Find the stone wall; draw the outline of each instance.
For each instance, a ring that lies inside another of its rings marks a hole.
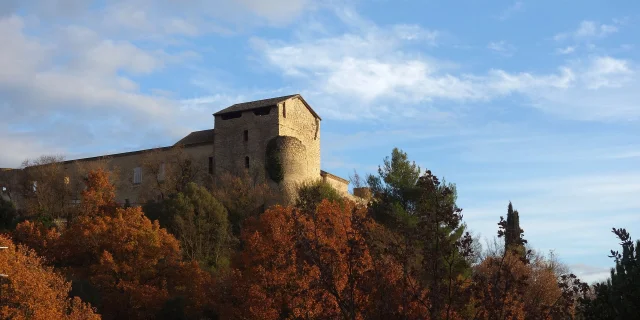
[[[108,156],[92,159],[82,159],[74,161],[68,161],[64,163],[64,167],[69,176],[72,183],[82,184],[82,180],[89,171],[101,168],[108,170],[112,172],[112,181],[116,187],[116,202],[123,204],[128,200],[131,205],[142,204],[150,197],[147,193],[141,193],[145,188],[149,188],[149,185],[156,177],[148,177],[148,173],[142,171],[142,183],[138,184],[134,184],[134,168],[138,167],[142,167],[146,157],[149,157],[151,153],[156,157],[155,161],[168,163],[172,161],[176,154],[175,149],[167,148],[148,150]],[[213,144],[200,144],[202,145],[188,146],[182,150],[183,154],[194,160],[193,167],[200,171],[202,175],[206,175],[208,171],[208,167],[209,157],[213,157]]]
[[[240,113],[242,117],[224,120],[221,115],[215,116],[215,142],[214,149],[215,175],[220,175],[225,172],[229,172],[233,174],[240,174],[241,170],[245,170],[245,162],[248,157],[249,163],[249,170],[253,176],[264,177],[265,154],[268,141],[278,135],[278,110],[274,106],[267,115],[258,115],[252,110]],[[245,130],[248,138],[245,142]]]
[[[346,180],[325,172],[322,172],[321,176],[323,181],[329,184],[330,185],[343,195],[349,195],[348,187],[349,181]]]
[[[294,137],[301,141],[305,147],[305,151],[296,155],[305,161],[306,165],[304,171],[299,173],[299,180],[310,180],[317,179],[320,172],[320,120],[313,115],[305,105],[301,99],[297,97],[293,97],[283,102],[278,106],[279,128],[279,135]]]

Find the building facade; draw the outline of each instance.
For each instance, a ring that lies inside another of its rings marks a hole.
[[[214,128],[190,133],[172,146],[68,161],[62,163],[66,180],[77,181],[91,169],[103,167],[115,173],[116,197],[119,203],[140,204],[157,196],[162,188],[149,188],[152,184],[160,186],[165,178],[165,164],[182,159],[189,162],[192,173],[205,177],[202,181],[213,179],[226,173],[238,175],[246,170],[256,182],[264,182],[280,194],[282,202],[289,203],[295,198],[297,187],[302,183],[319,179],[328,183],[347,197],[349,181],[321,170],[320,147],[321,119],[301,95],[297,94],[236,104],[214,113]],[[7,196],[7,188],[11,181],[20,170],[3,170],[0,176],[0,192]],[[78,198],[79,188],[71,198]]]

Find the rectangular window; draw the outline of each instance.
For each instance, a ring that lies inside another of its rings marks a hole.
[[[67,185],[70,183],[70,178],[67,176],[65,176],[64,179],[64,184]]]
[[[158,181],[164,181],[165,177],[165,164],[163,163],[161,163],[159,167],[158,176]]]
[[[286,118],[286,105],[287,104],[283,103],[283,118]]]
[[[247,142],[248,140],[248,130],[244,130],[244,142]]]
[[[208,172],[209,174],[213,174],[213,157],[209,157],[208,160]]]
[[[134,176],[133,183],[136,184],[140,184],[142,181],[142,172],[140,167],[136,167],[135,169],[134,167]]]
[[[249,168],[250,166],[250,160],[248,156],[246,157],[245,158],[245,168]]]

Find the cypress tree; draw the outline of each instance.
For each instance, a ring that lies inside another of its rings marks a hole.
[[[525,254],[525,250],[524,245],[527,242],[524,240],[522,235],[524,231],[520,228],[519,217],[519,212],[516,210],[514,210],[511,202],[509,202],[506,223],[504,227],[505,245],[505,250],[513,250],[523,255]]]

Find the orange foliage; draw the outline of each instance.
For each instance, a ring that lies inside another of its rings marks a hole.
[[[408,319],[421,318],[426,312],[425,303],[401,294],[408,284],[418,285],[413,280],[403,276],[401,268],[390,258],[373,261],[365,238],[368,231],[377,225],[366,216],[366,210],[354,207],[352,203],[342,205],[324,200],[317,208],[315,214],[303,214],[294,209],[277,206],[269,210],[258,218],[251,218],[242,232],[243,249],[234,262],[235,267],[222,312],[224,318],[274,319],[287,318],[346,318],[350,319],[389,318],[402,315]]]
[[[52,319],[87,320],[100,318],[88,304],[82,303],[79,298],[69,299],[68,294],[71,288],[70,283],[66,282],[62,276],[52,271],[50,267],[43,266],[41,259],[36,256],[34,252],[21,246],[16,247],[9,238],[0,234],[0,245],[10,247],[0,251],[0,272],[8,274],[8,278],[0,278],[0,319]]]
[[[562,293],[557,284],[557,278],[552,269],[545,266],[543,262],[537,260],[532,263],[525,263],[521,257],[508,251],[503,257],[488,257],[476,268],[475,283],[476,319],[553,319],[552,313],[555,304],[561,297]]]
[[[115,200],[115,186],[111,183],[109,172],[101,168],[89,172],[86,183],[86,188],[82,193],[82,201],[80,205],[80,216],[92,216],[109,214],[113,214],[118,205]]]
[[[55,228],[50,229],[46,227],[41,223],[37,222],[25,221],[16,226],[16,228],[11,234],[14,241],[25,245],[34,250],[39,255],[45,258],[49,262],[55,259],[55,249],[54,247],[59,237],[59,234]]]
[[[176,295],[183,295],[187,297],[188,306],[194,313],[197,308],[192,304],[205,301],[203,297],[209,281],[209,275],[199,269],[196,265],[182,261],[178,241],[164,229],[160,228],[157,221],[153,222],[146,218],[139,207],[124,209],[118,208],[113,216],[80,217],[61,237],[56,247],[59,253],[58,263],[65,265],[77,276],[88,278],[90,282],[98,288],[102,296],[105,314],[118,318],[141,319],[155,316],[169,299]]]
[[[16,239],[33,247],[40,255],[45,255],[48,261],[61,268],[72,278],[86,280],[97,289],[101,304],[97,306],[107,318],[143,319],[154,318],[168,305],[189,316],[197,317],[207,310],[211,302],[206,298],[211,287],[211,276],[200,269],[196,263],[183,262],[178,240],[155,222],[151,222],[143,213],[140,207],[123,209],[118,207],[114,200],[114,188],[109,182],[108,172],[100,170],[90,172],[79,216],[59,234],[54,228],[49,230],[41,225],[28,222],[20,224],[14,234]]]

